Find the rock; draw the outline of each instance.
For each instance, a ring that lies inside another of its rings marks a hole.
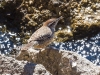
[[[27,60],[27,61],[39,64],[41,64],[49,71],[54,75],[100,75],[100,67],[97,66],[92,63],[88,60],[82,57],[78,54],[74,52],[62,50],[52,49],[54,48],[49,48],[39,51],[35,50],[31,48],[30,49],[26,51],[24,50],[22,50],[16,58],[16,59],[21,60]]]
[[[59,30],[59,28],[63,28],[61,29],[63,30],[57,31],[57,38],[56,36],[55,40],[57,41],[61,41],[64,42],[70,40],[83,38],[88,36],[91,35],[98,34],[96,33],[100,32],[100,14],[100,0],[81,0],[77,1],[71,0],[38,0],[39,1],[35,0],[3,0],[5,1],[1,1],[0,6],[1,4],[0,17],[0,21],[6,25],[6,29],[2,28],[2,32],[6,31],[11,32],[9,31],[15,32],[17,29],[17,31],[20,36],[22,43],[27,43],[26,39],[27,40],[30,37],[32,33],[42,25],[41,23],[53,17],[57,17],[56,18],[61,16],[65,17],[59,22],[59,24],[56,28],[56,30]],[[70,26],[70,33],[65,33],[65,28],[67,31],[67,26]],[[17,41],[14,40],[16,36],[14,36],[14,37],[9,40],[12,40],[16,45]],[[63,39],[63,37],[58,36],[60,35],[64,35],[64,36],[68,35],[69,37]],[[60,39],[58,40],[56,40],[57,39]],[[7,19],[7,23],[6,21]],[[13,12],[14,11],[16,12]]]
[[[36,64],[29,62],[21,60],[23,61],[19,61],[11,57],[7,57],[3,55],[0,55],[0,75],[53,75],[51,74],[47,71],[43,65],[39,64],[36,65]]]
[[[37,66],[36,64],[33,75],[53,75],[51,74],[47,71],[43,65],[39,64]]]

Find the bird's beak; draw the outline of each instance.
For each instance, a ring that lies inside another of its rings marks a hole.
[[[62,19],[64,18],[62,16],[56,19],[57,22]]]
[[[56,26],[59,21],[60,20],[64,18],[62,16],[58,18],[55,20],[55,25],[53,26]]]
[[[52,22],[47,25],[54,28],[55,28],[57,24],[59,21],[59,20],[63,19],[62,15],[61,17],[57,18]]]

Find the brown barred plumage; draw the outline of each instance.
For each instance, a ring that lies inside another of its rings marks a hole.
[[[31,37],[28,39],[28,43],[21,48],[21,50],[26,50],[31,47],[34,47],[35,49],[44,48],[52,42],[54,36],[55,28],[55,27],[60,19],[62,19],[62,17],[58,17],[60,18],[54,18],[50,19],[43,23],[43,26],[41,27],[33,33]]]

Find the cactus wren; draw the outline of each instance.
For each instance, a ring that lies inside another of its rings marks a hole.
[[[55,27],[60,19],[64,18],[62,16],[58,18],[54,18],[50,19],[43,23],[43,26],[34,32],[30,38],[28,39],[28,43],[26,45],[22,46],[21,50],[26,50],[31,47],[34,47],[34,49],[39,49],[44,48],[49,45],[52,41],[54,37]]]

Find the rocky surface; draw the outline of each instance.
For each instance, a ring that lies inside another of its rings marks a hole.
[[[30,62],[25,61],[21,60],[23,61],[19,61],[11,57],[3,56],[5,55],[0,55],[0,75],[52,75],[50,72],[46,70],[44,66],[40,64],[34,64]]]
[[[27,42],[26,39],[28,39],[31,34],[42,25],[43,22],[50,18],[55,17],[63,16],[64,18],[63,20],[59,22],[59,24],[56,29],[57,30],[61,29],[57,32],[55,40],[59,42],[64,42],[68,40],[77,39],[81,38],[86,37],[89,35],[92,35],[98,33],[100,29],[100,21],[99,23],[100,17],[100,1],[98,0],[66,0],[68,1],[64,0],[37,0],[39,1],[35,0],[5,0],[0,2],[1,6],[0,7],[0,12],[1,10],[0,16],[3,18],[0,18],[1,22],[0,23],[6,24],[7,28],[5,29],[8,31],[13,31],[19,33],[19,35],[21,38],[22,43],[26,43]],[[61,35],[63,36],[60,36]]]
[[[0,55],[0,75],[100,75],[100,67],[95,65],[86,59],[82,57],[76,53],[74,52],[61,50],[57,50],[52,48],[48,48],[45,50],[38,51],[31,48],[30,49],[26,51],[25,50],[20,51],[18,55],[16,55],[16,59],[11,57],[3,56],[5,55]],[[21,61],[18,61],[19,59]],[[18,60],[16,60],[17,58]],[[26,60],[28,61],[25,61]]]
[[[89,0],[82,0],[78,2],[75,2],[76,6],[75,4],[75,8],[71,9],[71,14],[73,17],[73,19],[71,21],[72,24],[71,25],[72,31],[74,35],[74,39],[86,37],[90,37],[92,35],[90,34],[94,34],[92,36],[98,32],[99,32],[100,28],[100,21],[99,23],[100,19],[100,8],[99,10],[100,6],[100,1],[98,0],[93,1]]]
[[[44,50],[38,51],[31,48],[30,49],[26,51],[27,50],[22,50],[17,57],[18,60],[26,60],[30,62],[41,64],[43,64],[48,71],[49,71],[54,75],[100,75],[100,67],[95,65],[86,59],[82,57],[76,53],[70,51],[60,50],[55,49],[51,48],[48,48]]]

